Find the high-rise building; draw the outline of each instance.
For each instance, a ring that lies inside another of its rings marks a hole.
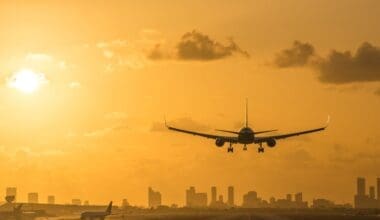
[[[216,186],[212,186],[211,189],[211,203],[209,204],[215,204],[216,203],[217,195],[217,190]]]
[[[11,202],[16,202],[17,190],[17,188],[15,187],[7,187],[6,190],[6,196],[7,200],[11,200]]]
[[[374,186],[370,186],[369,189],[369,198],[374,199],[375,199],[375,187]]]
[[[380,177],[378,177],[377,180],[377,199],[379,202],[380,204]]]
[[[360,196],[364,196],[365,194],[365,178],[359,177],[357,179],[357,195]]]
[[[55,196],[51,195],[49,195],[47,199],[47,203],[50,204],[55,204]]]
[[[191,187],[187,190],[186,191],[186,206],[194,208],[195,207],[207,207],[207,193],[198,193],[195,191],[195,187]]]
[[[151,208],[158,208],[156,207],[161,206],[161,193],[157,191],[154,191],[150,186],[148,189],[148,207]]]
[[[38,200],[38,193],[34,192],[30,193],[28,193],[28,203],[36,203],[40,202]]]
[[[222,204],[224,203],[223,195],[219,195],[219,197],[218,202]]]
[[[287,202],[288,201],[292,201],[292,195],[291,194],[287,194],[286,197]]]
[[[259,207],[261,203],[261,199],[257,197],[257,192],[253,191],[250,191],[244,195],[243,198],[243,202],[242,206],[245,208],[255,208]]]
[[[234,200],[234,188],[233,186],[229,186],[228,189],[228,195],[227,204],[232,207],[233,206],[235,205]]]
[[[296,203],[300,203],[303,202],[302,193],[300,192],[301,193],[296,193],[295,196],[295,201]]]

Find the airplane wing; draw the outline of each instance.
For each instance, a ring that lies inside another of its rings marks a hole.
[[[297,136],[305,134],[317,132],[325,130],[328,126],[330,119],[330,117],[329,116],[326,125],[326,126],[318,128],[307,130],[302,131],[298,132],[291,133],[279,135],[275,135],[259,137],[255,137],[255,142],[258,143],[265,142],[271,139],[275,139],[275,140],[288,138],[289,137]]]
[[[229,136],[225,136],[217,135],[202,133],[194,131],[186,130],[173,127],[166,125],[166,127],[170,130],[171,130],[175,131],[189,134],[203,137],[212,139],[216,139],[218,138],[222,139],[227,142],[237,143],[237,137]]]

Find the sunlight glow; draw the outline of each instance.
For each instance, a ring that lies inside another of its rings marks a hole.
[[[48,82],[44,74],[40,73],[36,73],[31,70],[27,69],[23,69],[15,73],[15,74],[8,79],[8,85],[10,88],[14,88],[22,92],[27,93],[32,93],[38,89],[41,85],[46,83]]]

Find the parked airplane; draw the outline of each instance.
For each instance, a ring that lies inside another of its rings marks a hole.
[[[13,210],[11,211],[4,211],[0,212],[0,219],[11,219],[20,220],[22,215],[22,211],[21,209],[23,204],[19,204],[18,206],[13,207]]]
[[[111,215],[112,207],[112,201],[111,201],[108,206],[106,210],[102,212],[96,211],[89,211],[81,213],[81,215],[80,220],[104,220],[106,216]]]
[[[219,135],[202,133],[173,127],[168,125],[165,118],[165,126],[170,130],[190,134],[207,138],[215,139],[216,146],[221,147],[227,142],[229,142],[229,147],[227,148],[227,152],[234,152],[233,144],[244,144],[243,150],[247,150],[247,144],[259,144],[258,152],[263,154],[264,150],[263,143],[266,143],[268,147],[272,148],[276,146],[276,141],[280,139],[284,139],[290,137],[316,132],[324,130],[327,128],[330,118],[329,116],[328,118],[326,126],[308,130],[297,132],[279,135],[259,136],[255,135],[265,133],[276,131],[278,130],[274,130],[254,131],[249,127],[248,120],[248,101],[246,105],[245,126],[238,131],[222,130],[217,129],[217,131],[225,132],[235,134],[235,136],[223,136]]]

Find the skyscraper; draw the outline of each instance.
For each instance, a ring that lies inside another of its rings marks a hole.
[[[189,207],[206,207],[207,205],[207,193],[197,193],[195,189],[195,187],[190,187],[190,188],[186,190],[186,206]]]
[[[28,203],[38,203],[38,193],[32,192],[34,193],[28,193]]]
[[[302,197],[302,193],[300,192],[301,193],[296,193],[295,196],[295,202],[298,203],[302,203],[303,201]]]
[[[6,190],[6,198],[9,197],[7,198],[12,200],[12,202],[16,202],[17,190],[17,188],[15,187],[7,187]]]
[[[216,203],[217,195],[217,190],[216,186],[212,186],[211,189],[211,203],[210,203],[211,205]]]
[[[357,195],[360,196],[364,196],[365,194],[365,178],[359,177],[357,179]]]
[[[156,207],[161,206],[161,193],[157,191],[154,191],[150,186],[148,189],[148,204],[149,208],[158,208]]]
[[[369,198],[374,199],[375,199],[375,187],[374,186],[370,186],[369,189]]]
[[[286,197],[287,202],[288,201],[292,201],[292,195],[291,194],[287,194]]]
[[[228,195],[227,204],[232,207],[232,206],[236,205],[234,203],[234,188],[233,186],[229,186],[228,189]]]
[[[378,177],[377,180],[377,199],[380,203],[380,177]]]

